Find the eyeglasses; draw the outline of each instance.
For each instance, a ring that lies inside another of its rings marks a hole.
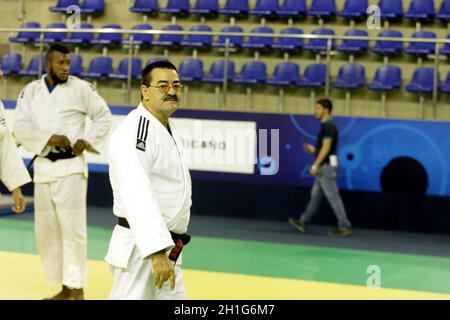
[[[153,87],[159,89],[159,91],[163,94],[167,94],[171,87],[178,93],[180,93],[182,90],[184,86],[178,83],[176,83],[171,85],[167,84],[160,84],[156,86],[150,86],[148,87]]]

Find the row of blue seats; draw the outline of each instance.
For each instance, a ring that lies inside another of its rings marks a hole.
[[[368,0],[346,0],[343,9],[338,13],[335,0],[312,0],[311,5],[307,9],[306,0],[284,0],[280,6],[279,0],[257,0],[254,7],[250,9],[249,0],[227,0],[223,9],[219,4],[219,0],[197,0],[191,9],[189,0],[169,0],[166,7],[160,8],[158,0],[135,0],[134,5],[130,8],[131,12],[148,14],[163,13],[182,16],[190,14],[208,16],[221,14],[231,16],[253,15],[259,17],[284,17],[293,18],[306,15],[327,18],[337,15],[349,19],[359,19],[367,16],[367,10],[369,6]],[[450,0],[442,0],[437,15],[435,11],[435,0],[412,0],[408,10],[404,12],[402,0],[380,0],[381,17],[388,19],[397,19],[403,17],[414,20],[428,20],[436,18],[446,21],[450,20]],[[50,8],[50,11],[59,12],[65,12],[70,5],[79,5],[79,0],[59,0],[55,6]],[[93,8],[89,10],[104,11],[104,0],[85,0],[81,5],[82,11],[86,8]]]
[[[181,35],[160,35],[157,41],[151,34],[134,34],[133,43],[140,46],[150,45],[157,46],[182,46],[194,48],[224,47],[226,38],[230,38],[230,47],[241,47],[253,50],[265,50],[272,49],[284,51],[298,51],[303,49],[316,52],[327,50],[327,39],[311,39],[306,45],[304,39],[296,38],[278,38],[251,36],[245,42],[243,36],[219,36],[217,40],[213,42],[213,36],[205,35],[188,35],[186,39]],[[109,46],[110,45],[130,45],[129,37],[125,41],[119,33],[102,33],[94,40],[94,33],[79,33],[75,32],[68,35],[64,33],[44,33],[44,43],[60,42],[79,45],[86,44]],[[369,40],[343,40],[342,44],[337,46],[336,41],[332,41],[332,49],[349,54],[367,52],[368,50],[385,55],[401,53],[404,49],[403,43],[399,41],[379,41],[373,46],[369,46]],[[405,50],[406,53],[417,55],[427,55],[435,52],[435,43],[412,42]],[[39,33],[31,32],[21,32],[15,37],[11,37],[10,41],[18,43],[39,42]],[[437,39],[436,34],[427,30],[413,33],[412,38],[420,38]],[[393,30],[388,30],[378,33],[380,37],[402,38],[403,34],[399,31]],[[346,32],[345,36],[353,36],[368,37],[367,30],[353,29]],[[334,29],[319,28],[312,31],[312,35],[335,35]],[[281,34],[297,35],[304,34],[301,29],[294,27],[289,27],[282,30]],[[273,34],[274,30],[268,26],[254,28],[251,32]],[[225,32],[243,33],[243,29],[238,26],[227,26],[220,31]],[[212,28],[207,25],[199,25],[191,28],[190,31],[212,32]],[[183,27],[179,25],[168,25],[162,30],[171,31],[183,31]],[[149,24],[140,24],[133,27],[133,30],[153,30]],[[446,44],[441,49],[441,54],[450,55],[450,44]],[[64,23],[52,23],[47,28],[66,28]],[[103,28],[121,29],[121,25],[113,24],[103,26]],[[29,28],[33,24],[36,28],[40,27],[35,21],[25,24]],[[86,29],[93,28],[92,24],[83,24],[82,28]],[[450,39],[450,35],[446,38]]]
[[[300,66],[292,62],[283,62],[276,65],[271,77],[267,77],[267,66],[264,62],[258,61],[246,62],[242,67],[240,73],[236,75],[235,62],[228,60],[228,80],[234,83],[246,85],[266,84],[280,86],[297,86],[307,88],[321,88],[325,86],[328,67],[324,64],[311,64],[306,67],[301,77]],[[78,55],[72,55],[70,74],[77,76],[94,79],[106,78],[127,80],[129,62],[128,58],[122,59],[116,71],[113,71],[113,60],[109,57],[97,57],[92,60],[87,71],[83,72],[83,58]],[[224,80],[226,63],[223,59],[211,63],[208,73],[204,73],[204,62],[199,59],[187,59],[182,61],[179,67],[180,78],[183,83],[202,82],[221,84]],[[349,90],[364,87],[366,82],[365,66],[358,64],[345,64],[339,70],[338,76],[332,84],[332,88]],[[372,82],[368,85],[368,89],[376,91],[393,91],[402,87],[402,70],[396,66],[385,65],[377,69]],[[4,56],[2,60],[2,67],[5,75],[36,76],[38,72],[40,56],[36,56],[32,58],[26,70],[21,70],[22,60],[20,54],[11,53]],[[412,80],[406,87],[406,91],[421,93],[429,93],[433,92],[434,74],[434,68],[420,67],[415,70]],[[142,68],[142,60],[138,58],[133,58],[131,74],[134,79],[139,79]],[[444,84],[439,85],[441,92],[450,93],[450,71]],[[45,59],[43,59],[42,71],[46,73]],[[154,58],[149,60],[147,64],[159,59],[166,58]]]

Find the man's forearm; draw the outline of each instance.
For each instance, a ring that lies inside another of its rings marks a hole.
[[[330,149],[324,146],[320,149],[320,151],[313,165],[313,166],[318,167],[321,165],[327,156],[330,150]]]

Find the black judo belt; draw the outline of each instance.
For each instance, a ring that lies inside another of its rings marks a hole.
[[[169,255],[169,259],[175,262],[173,263],[175,264],[180,255],[183,248],[185,246],[190,242],[191,238],[191,236],[187,234],[178,234],[171,232],[170,232],[172,239],[175,244],[175,246],[171,251]],[[126,228],[130,229],[129,223],[128,223],[127,219],[120,217],[118,217],[118,225]]]
[[[58,160],[65,159],[69,159],[77,157],[77,156],[72,153],[73,151],[74,150],[70,147],[63,151],[55,152],[51,151],[43,158],[46,158],[54,162]],[[27,169],[30,169],[33,164],[35,160],[38,156],[37,155],[33,157],[29,164],[28,163]]]

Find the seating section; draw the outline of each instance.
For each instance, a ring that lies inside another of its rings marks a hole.
[[[421,61],[429,62],[436,49],[435,42],[372,41],[360,39],[331,40],[333,68],[328,68],[323,57],[331,43],[326,39],[302,39],[294,36],[309,33],[322,36],[339,35],[354,37],[366,37],[375,35],[363,25],[368,13],[367,8],[374,1],[362,0],[345,0],[341,3],[335,0],[193,0],[132,0],[125,6],[136,22],[131,28],[137,32],[156,29],[167,31],[214,32],[231,32],[237,34],[232,36],[199,34],[161,34],[72,32],[45,32],[42,37],[44,43],[63,42],[78,50],[72,55],[71,74],[88,79],[127,80],[130,72],[133,79],[139,79],[142,67],[150,62],[166,58],[161,55],[177,53],[180,62],[180,78],[184,83],[201,82],[222,84],[226,72],[231,83],[236,85],[249,86],[260,84],[279,87],[290,86],[309,89],[321,89],[328,83],[334,90],[350,90],[365,88],[369,90],[386,92],[402,89],[402,81],[407,82],[403,90],[414,93],[429,93],[433,85],[434,69],[420,65]],[[400,0],[378,0],[382,19],[418,22],[437,21],[450,22],[450,0],[412,0],[407,2]],[[1,60],[6,77],[24,76],[33,77],[39,74],[39,58],[35,51],[25,57],[17,53],[6,54]],[[426,26],[409,22],[410,30],[405,31],[405,24],[397,31],[395,23],[383,28],[378,33],[378,38],[423,38],[433,40],[443,35],[427,30]],[[36,48],[41,39],[40,33],[26,30],[44,25],[48,28],[67,28],[63,22],[44,23],[29,20],[21,25],[22,31],[8,39],[11,43]],[[70,6],[79,5],[83,14],[92,15],[105,13],[105,0],[58,0],[48,9],[52,12],[63,14]],[[119,21],[103,25],[89,19],[89,23],[81,23],[81,29],[129,29],[131,24],[124,25]],[[412,75],[386,59],[400,54],[411,63],[415,71]],[[128,52],[130,46],[143,50],[151,50],[151,58],[144,62],[136,56],[132,57],[130,69]],[[367,60],[371,52],[384,57],[384,63],[369,67],[362,61],[356,61],[362,56]],[[448,77],[438,86],[441,92],[450,94],[450,81]],[[227,67],[223,58],[223,48],[228,44],[232,51]],[[450,56],[450,43],[440,46],[440,54]],[[295,61],[295,56],[310,57],[309,63]],[[189,23],[197,19],[197,24],[187,24],[174,18],[189,18]],[[300,19],[310,19],[305,25],[291,22]],[[270,36],[276,33],[293,36],[287,38]],[[215,23],[210,19],[221,19],[221,24]],[[89,58],[83,55],[84,49],[89,51]],[[144,22],[135,14],[144,15]],[[280,20],[275,24],[270,24],[271,20]],[[147,15],[153,15],[152,20],[147,20]],[[233,60],[236,56],[236,51],[240,61]],[[45,72],[45,62],[40,68]],[[368,72],[373,78],[366,79]],[[239,36],[245,32],[252,35]],[[404,72],[409,78],[403,79]],[[333,72],[328,80],[328,72]],[[341,28],[334,28],[337,23]],[[109,50],[116,50],[110,55]]]
[[[299,18],[307,15],[319,18],[330,18],[337,15],[346,19],[353,20],[363,19],[367,16],[368,0],[345,0],[341,10],[337,9],[336,0],[313,0],[309,1],[303,0],[255,0],[252,6],[249,0],[226,0],[222,6],[218,0],[196,0],[191,2],[187,0],[169,0],[165,1],[153,0],[134,0],[129,10],[133,13],[144,14],[156,14],[160,13],[179,16],[193,15],[210,16],[222,15],[227,16],[243,16],[250,15],[260,17],[268,17],[280,19],[291,18]],[[450,20],[450,0],[441,0],[440,4],[436,5],[437,0],[411,0],[409,7],[404,7],[404,0],[378,0],[382,18],[393,20],[403,18],[415,21],[423,21],[437,19],[446,21]],[[54,6],[49,7],[50,12],[61,13],[67,12],[67,8],[73,5],[80,6],[82,14],[96,14],[103,13],[105,9],[105,0],[58,0]]]

